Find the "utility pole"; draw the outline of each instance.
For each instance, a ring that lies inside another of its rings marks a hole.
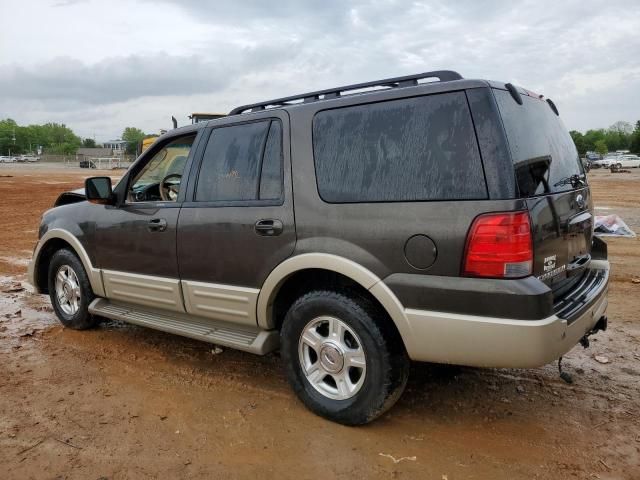
[[[14,147],[16,143],[15,128],[15,127],[13,127],[13,128],[12,140]],[[9,149],[9,157],[11,161],[11,149]]]

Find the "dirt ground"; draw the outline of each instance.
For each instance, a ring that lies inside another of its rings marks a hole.
[[[559,378],[556,364],[529,370],[493,370],[414,364],[408,387],[400,402],[385,416],[367,427],[345,428],[312,415],[295,397],[284,380],[277,355],[261,357],[225,349],[221,353],[208,344],[109,321],[94,330],[79,332],[62,328],[55,319],[47,297],[32,294],[25,280],[26,265],[36,241],[39,218],[61,191],[81,187],[85,177],[96,173],[59,167],[0,165],[0,292],[0,479],[305,478],[535,479],[640,479],[640,284],[632,282],[640,276],[640,247],[638,239],[607,239],[612,267],[608,331],[595,336],[588,351],[576,346],[565,358],[564,365],[575,381],[569,385]],[[599,213],[618,213],[640,234],[640,171],[620,175],[598,170],[589,176]],[[609,363],[599,363],[594,356],[605,356]]]

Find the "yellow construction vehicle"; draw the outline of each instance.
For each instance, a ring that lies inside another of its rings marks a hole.
[[[226,116],[226,114],[214,113],[193,113],[188,117],[191,119],[192,123],[193,124],[204,121],[206,121]]]
[[[226,114],[216,113],[192,113],[189,118],[193,124],[200,122],[206,121],[226,116]],[[154,143],[158,136],[151,136],[142,140],[139,146],[139,151],[138,155],[146,150]],[[177,120],[172,116],[173,127],[177,129]],[[161,135],[166,132],[161,130],[160,135]]]

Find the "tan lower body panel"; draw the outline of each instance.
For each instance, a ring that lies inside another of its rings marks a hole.
[[[405,310],[413,336],[412,348],[408,352],[412,360],[482,367],[527,368],[540,366],[557,359],[575,346],[581,338],[592,329],[601,316],[605,314],[607,306],[606,293],[586,312],[568,326],[566,320],[553,316],[540,320],[515,320],[409,309]]]
[[[103,270],[102,273],[105,290],[105,296],[110,299],[128,303],[160,308],[177,312],[185,312],[181,290],[180,281],[176,279],[120,272]]]
[[[191,281],[182,281],[186,311],[193,315],[247,325],[256,326],[256,306],[259,290],[250,288]]]
[[[179,335],[261,355],[268,353],[278,348],[279,342],[279,333],[274,330],[266,331],[255,326],[249,327],[195,316],[184,313],[175,313],[164,310],[100,298],[96,298],[89,307],[89,311],[93,314]]]

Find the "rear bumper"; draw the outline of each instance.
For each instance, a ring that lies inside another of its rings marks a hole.
[[[485,367],[524,368],[541,366],[560,357],[573,348],[585,334],[591,331],[600,318],[605,315],[608,304],[607,298],[609,275],[609,262],[605,260],[592,261],[590,268],[605,270],[605,278],[591,298],[591,302],[576,316],[569,321],[554,315],[538,320],[522,320],[440,312],[412,309],[405,309],[405,313],[413,338],[408,349],[412,360]]]

